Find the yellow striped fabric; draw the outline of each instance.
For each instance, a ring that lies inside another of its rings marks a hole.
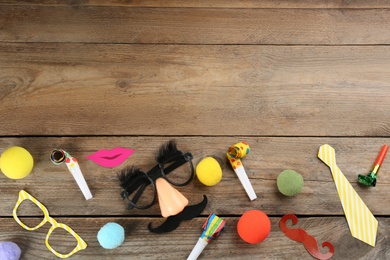
[[[48,222],[52,225],[47,234],[45,243],[48,249],[59,258],[66,258],[81,250],[85,249],[87,246],[86,242],[75,232],[68,226],[62,223],[58,223],[54,218],[50,217],[49,213],[46,207],[30,194],[23,190],[19,191],[19,197],[15,206],[13,210],[13,216],[16,222],[20,225],[25,229],[31,231],[35,230],[39,228]],[[40,208],[44,214],[44,218],[41,223],[34,227],[30,227],[25,224],[18,218],[17,214],[17,210],[21,203],[26,199],[30,200]],[[56,228],[61,228],[65,230],[71,234],[77,241],[77,245],[71,252],[67,254],[63,254],[59,253],[52,248],[49,243],[49,238],[52,233]]]
[[[337,165],[336,166],[335,152],[334,148],[327,144],[321,146],[318,153],[318,157],[327,165],[330,167],[337,190],[352,236],[374,247],[375,245],[378,226],[378,222],[366,205],[348,181]]]

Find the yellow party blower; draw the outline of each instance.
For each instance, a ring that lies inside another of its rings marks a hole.
[[[227,154],[227,157],[233,168],[236,174],[241,182],[251,201],[256,199],[258,197],[257,196],[252,186],[244,168],[240,159],[244,157],[250,152],[250,148],[248,144],[245,142],[240,142],[230,147]]]

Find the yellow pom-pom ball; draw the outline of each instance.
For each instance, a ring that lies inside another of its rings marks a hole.
[[[222,170],[218,161],[211,157],[207,157],[200,161],[196,167],[196,174],[200,182],[207,186],[213,186],[217,184],[221,181],[222,177]]]
[[[18,146],[14,146],[4,151],[0,158],[0,166],[1,170],[8,178],[13,179],[20,179],[26,177],[32,170],[34,164],[32,155],[24,148]]]

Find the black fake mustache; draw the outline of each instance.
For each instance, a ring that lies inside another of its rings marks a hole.
[[[208,200],[206,196],[207,195],[203,195],[203,201],[198,204],[185,207],[182,212],[176,215],[168,217],[165,222],[158,227],[154,228],[152,228],[152,223],[149,223],[148,227],[149,231],[153,232],[154,233],[163,233],[170,232],[176,229],[180,224],[183,220],[190,220],[200,215],[207,205]]]

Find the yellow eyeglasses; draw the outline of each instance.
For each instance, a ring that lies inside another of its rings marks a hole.
[[[19,191],[19,197],[17,202],[13,210],[13,216],[16,222],[20,225],[25,229],[31,231],[38,229],[46,223],[49,222],[52,226],[48,232],[46,238],[45,242],[48,249],[58,257],[62,258],[66,258],[81,250],[85,249],[87,246],[86,242],[75,232],[68,226],[64,224],[58,222],[53,218],[49,216],[49,213],[46,207],[36,199],[24,190]],[[52,248],[49,243],[49,238],[52,233],[56,228],[61,228],[65,230],[71,234],[77,241],[77,246],[68,254],[63,254],[59,253]],[[44,218],[41,223],[34,227],[30,227],[25,224],[18,218],[17,214],[17,210],[21,203],[26,199],[30,200],[40,208],[44,214]]]

